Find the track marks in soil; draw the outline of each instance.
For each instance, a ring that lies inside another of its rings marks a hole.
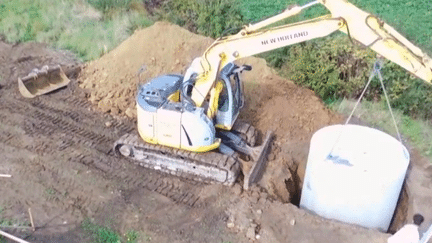
[[[63,169],[62,163],[73,163],[82,165],[110,181],[115,180],[119,187],[130,188],[141,187],[156,192],[169,198],[176,202],[190,206],[194,206],[199,199],[197,195],[201,187],[195,183],[192,183],[142,168],[138,168],[125,159],[114,156],[111,151],[114,141],[123,134],[135,130],[135,125],[129,122],[102,115],[91,111],[89,103],[71,95],[61,96],[55,94],[54,98],[47,96],[38,97],[32,100],[24,100],[10,96],[1,96],[0,100],[3,105],[0,109],[8,113],[1,113],[2,123],[11,126],[18,126],[22,133],[33,138],[33,142],[25,147],[25,149],[41,156],[53,155],[50,161],[58,161],[54,166],[58,166]],[[47,181],[45,186],[50,189],[50,197],[57,198],[55,202],[66,209],[71,206],[79,210],[92,207],[95,202],[94,196],[90,196],[82,186],[77,185],[69,175],[59,176],[60,172],[51,167],[51,171],[47,172],[47,165],[42,165],[43,169],[39,168],[32,168],[46,172],[44,178],[62,178],[60,179]],[[18,141],[23,134],[3,131],[0,142],[15,147],[22,148],[22,144]],[[103,121],[108,119],[112,124],[109,128],[105,126]],[[16,124],[17,120],[21,120],[20,124]],[[73,192],[80,192],[76,196]]]

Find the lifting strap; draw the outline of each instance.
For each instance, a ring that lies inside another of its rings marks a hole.
[[[351,119],[353,115],[364,95],[371,82],[376,75],[379,79],[384,93],[389,110],[393,120],[393,123],[395,127],[400,143],[402,144],[402,141],[400,133],[394,116],[393,113],[387,93],[385,87],[381,73],[381,69],[383,65],[382,60],[377,60],[374,64],[373,69],[369,77],[369,79],[354,107],[346,121],[344,125],[347,125]],[[339,141],[341,136],[343,132],[343,128],[339,134],[328,156],[329,160],[330,158],[331,160],[333,151]]]
[[[362,92],[353,109],[351,113],[345,123],[345,125],[348,124],[354,113],[358,105],[362,99],[368,87],[375,76],[378,76],[379,79],[381,84],[381,87],[384,93],[386,100],[387,105],[389,109],[397,134],[400,142],[402,143],[402,141],[400,133],[393,113],[387,93],[383,80],[381,73],[381,71],[383,64],[381,60],[377,60],[374,65],[367,84],[366,85]]]

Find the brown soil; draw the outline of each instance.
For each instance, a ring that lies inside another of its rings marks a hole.
[[[37,231],[0,228],[33,242],[91,242],[90,236],[84,233],[80,225],[85,218],[90,218],[98,224],[112,227],[122,233],[135,229],[140,235],[140,242],[386,242],[387,234],[320,218],[309,214],[289,202],[299,200],[296,188],[300,188],[311,137],[318,128],[340,122],[342,118],[329,111],[310,90],[300,88],[276,75],[261,58],[246,58],[241,62],[253,65],[253,70],[244,75],[247,102],[240,119],[250,122],[261,131],[273,130],[276,135],[268,160],[268,166],[259,184],[246,193],[238,184],[232,187],[199,184],[136,167],[128,161],[112,154],[111,147],[114,141],[125,133],[135,130],[135,93],[138,82],[136,73],[144,64],[148,70],[141,74],[141,80],[147,80],[160,74],[175,72],[182,74],[193,59],[201,54],[213,40],[199,36],[167,23],[157,23],[151,27],[137,32],[113,51],[86,66],[78,82],[74,79],[67,88],[33,99],[24,99],[17,92],[16,77],[27,74],[32,68],[57,63],[68,65],[77,63],[70,54],[52,50],[41,44],[10,45],[0,42],[0,77],[0,162],[0,174],[11,174],[13,178],[0,178],[0,222],[10,221],[17,225],[29,225],[27,209],[31,207]],[[424,213],[426,220],[423,229],[431,223],[431,189],[432,167],[413,151],[412,168],[409,174],[405,205],[400,222],[417,212]]]

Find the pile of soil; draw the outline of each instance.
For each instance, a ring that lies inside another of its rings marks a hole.
[[[273,130],[276,135],[266,171],[261,181],[261,185],[268,190],[271,195],[275,196],[285,202],[289,202],[296,195],[296,189],[301,183],[304,169],[297,169],[299,163],[303,165],[306,160],[309,142],[313,132],[324,126],[337,122],[341,119],[329,111],[312,91],[294,85],[291,81],[283,79],[267,66],[265,60],[253,57],[249,57],[241,60],[240,64],[245,63],[252,65],[253,70],[244,74],[246,105],[240,116],[241,119],[250,123],[263,132]],[[80,87],[89,90],[89,100],[103,111],[116,115],[127,116],[132,119],[136,119],[135,97],[138,84],[137,72],[141,69],[147,69],[139,75],[143,83],[159,75],[170,73],[178,73],[183,74],[194,58],[201,56],[205,50],[214,40],[194,34],[178,26],[163,22],[157,22],[151,27],[136,31],[133,35],[112,51],[99,59],[88,64],[83,71],[80,81]]]
[[[90,101],[95,104],[102,110],[110,113],[114,115],[126,115],[132,118],[136,118],[135,105],[135,97],[138,84],[139,83],[137,74],[140,69],[146,70],[140,74],[140,79],[144,82],[159,75],[169,73],[183,73],[194,58],[202,54],[206,47],[210,45],[214,40],[195,35],[182,28],[163,22],[159,22],[149,28],[136,31],[133,35],[112,51],[95,61],[89,63],[82,74],[81,83],[80,87],[90,90]]]

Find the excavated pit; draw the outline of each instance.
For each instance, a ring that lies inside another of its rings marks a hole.
[[[405,224],[409,221],[408,215],[409,203],[409,193],[406,184],[406,180],[403,185],[403,187],[399,196],[397,205],[391,223],[387,232],[393,234]]]
[[[410,220],[408,217],[408,212],[410,207],[409,192],[405,181],[399,196],[396,208],[393,215],[389,228],[387,232],[393,234]],[[285,203],[289,203],[299,207],[300,203],[302,187],[303,175],[299,175],[295,169],[291,174],[290,178],[285,180],[285,188],[286,192],[284,193],[279,192],[276,196],[277,200],[279,200]],[[288,196],[282,196],[280,195],[290,195]],[[287,202],[287,197],[289,199]]]
[[[290,195],[288,196],[278,196],[277,199],[285,203],[289,203],[299,207],[300,205],[302,186],[304,179],[304,174],[306,165],[306,161],[299,164],[292,164],[290,168],[289,167],[290,174],[289,178],[285,179],[285,193],[280,193],[277,195]],[[405,180],[402,187],[398,200],[389,228],[387,232],[393,234],[404,225],[410,221],[409,215],[410,203],[409,190],[407,184],[407,180]],[[289,199],[287,202],[287,197]],[[409,173],[409,171],[406,172]]]

